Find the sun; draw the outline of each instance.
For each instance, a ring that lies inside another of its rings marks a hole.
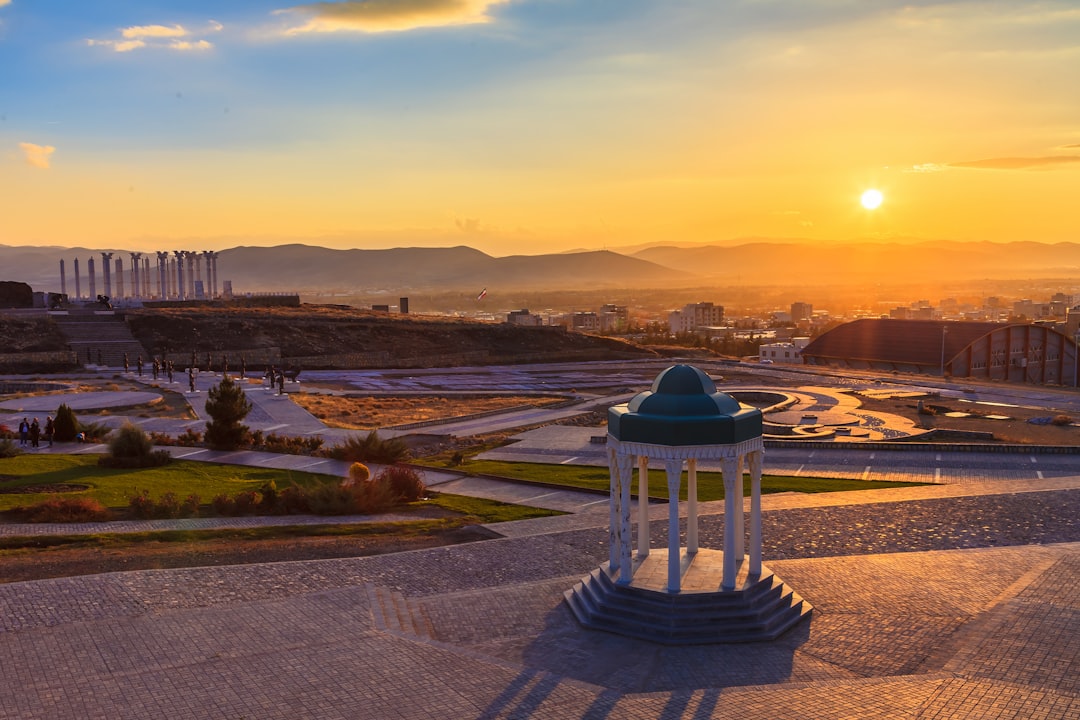
[[[874,189],[867,189],[861,196],[860,201],[862,206],[868,210],[873,210],[877,208],[882,204],[884,197],[880,190]]]

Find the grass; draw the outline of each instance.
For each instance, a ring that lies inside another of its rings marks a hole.
[[[476,474],[484,474],[570,487],[586,488],[608,492],[610,487],[610,475],[607,467],[572,465],[556,465],[532,463],[518,463],[482,460],[472,460],[459,469]],[[906,487],[922,483],[910,483],[843,479],[763,475],[762,482],[762,494],[789,492],[816,493]],[[723,499],[724,495],[721,473],[698,471],[698,499],[703,501]],[[651,467],[648,474],[649,497],[667,500],[666,471]],[[680,486],[680,499],[686,499],[687,484],[685,471]],[[744,477],[744,495],[749,495],[749,475]],[[637,474],[635,469],[633,490],[636,497]]]
[[[272,480],[282,489],[291,484],[307,485],[331,477],[307,472],[183,461],[176,461],[164,467],[136,469],[115,469],[98,467],[96,455],[24,455],[0,460],[0,475],[12,478],[3,482],[3,488],[9,491],[0,495],[0,512],[35,504],[57,495],[53,493],[39,492],[14,493],[9,490],[21,487],[61,484],[87,485],[87,490],[64,494],[69,497],[90,497],[110,508],[126,508],[131,498],[146,489],[154,500],[169,491],[181,497],[194,493],[207,502],[220,493],[234,494],[246,490],[257,490],[263,483]]]
[[[556,511],[508,504],[486,499],[434,493],[429,499],[410,504],[401,510],[408,511],[409,506],[419,508],[425,505],[434,505],[458,514],[442,518],[376,523],[339,524],[328,520],[328,524],[254,527],[238,529],[173,530],[130,533],[98,533],[94,534],[0,537],[0,556],[27,550],[56,548],[121,550],[147,543],[187,543],[223,540],[235,542],[314,537],[346,537],[391,536],[402,538],[423,536],[475,524],[500,522],[564,514]]]

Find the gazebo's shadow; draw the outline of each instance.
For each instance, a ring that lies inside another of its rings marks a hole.
[[[690,690],[784,683],[794,680],[796,651],[810,638],[812,618],[807,618],[776,640],[742,643],[724,643],[671,646],[585,628],[579,624],[565,603],[561,603],[545,615],[544,627],[522,651],[521,663],[531,670],[542,671],[626,693]]]

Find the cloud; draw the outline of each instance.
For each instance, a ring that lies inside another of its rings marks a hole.
[[[981,169],[1015,170],[1057,166],[1075,163],[1080,163],[1080,156],[1047,156],[1043,157],[1027,157],[997,158],[951,163],[950,167],[957,167]]]
[[[10,4],[11,0],[0,0],[0,7],[2,7]]]
[[[223,24],[210,19],[205,27],[198,31],[192,31],[179,24],[169,25],[147,25],[131,26],[120,29],[120,39],[87,39],[87,45],[108,47],[117,52],[126,52],[146,48],[157,48],[181,51],[208,50],[214,47],[212,43],[198,36],[219,32],[223,29]]]
[[[140,38],[185,37],[190,33],[180,25],[167,26],[159,25],[150,25],[148,26],[134,26],[122,29],[121,33],[124,38],[129,39]]]
[[[307,18],[303,24],[283,30],[285,35],[346,31],[367,33],[398,32],[427,27],[441,27],[489,23],[492,19],[488,13],[490,7],[508,2],[510,0],[344,0],[340,2],[319,2],[278,10],[276,14],[294,14]]]
[[[50,166],[50,156],[55,152],[55,147],[51,146],[43,146],[32,143],[23,142],[18,144],[24,154],[27,164],[42,169],[48,169]]]
[[[945,164],[933,163],[925,163],[915,165],[910,168],[902,171],[908,173],[927,173],[944,172],[950,167]]]

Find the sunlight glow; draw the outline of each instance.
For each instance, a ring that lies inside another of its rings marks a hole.
[[[882,193],[876,189],[867,189],[861,196],[860,201],[862,206],[869,210],[873,210],[879,207],[882,203],[884,198]]]

